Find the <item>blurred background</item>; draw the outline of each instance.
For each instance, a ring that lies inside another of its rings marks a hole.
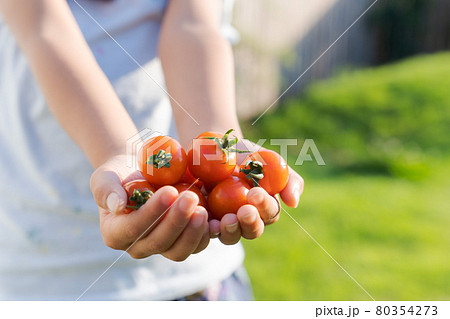
[[[450,300],[450,51],[450,0],[380,0],[263,116],[253,125],[255,121],[375,0],[242,0],[235,3],[233,24],[239,30],[241,39],[235,47],[238,109],[245,135],[253,140],[279,138],[298,139],[298,145],[288,147],[288,163],[304,177],[306,184],[299,208],[286,210],[377,300]],[[266,228],[264,237],[254,241],[244,241],[247,254],[246,262],[257,300],[369,300],[369,296],[322,251],[288,215],[282,212],[279,223]],[[326,165],[321,167],[314,160],[294,165],[305,139],[313,139]],[[280,152],[279,146],[264,145]]]

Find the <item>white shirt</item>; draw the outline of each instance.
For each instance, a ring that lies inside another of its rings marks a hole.
[[[98,211],[89,189],[89,179],[93,170],[84,155],[49,112],[44,98],[30,70],[27,60],[19,49],[12,35],[0,19],[0,248],[0,300],[75,300],[124,252],[111,249],[104,245],[99,229]],[[159,255],[136,261],[125,254],[87,291],[81,300],[160,300],[177,298],[193,293],[227,277],[242,264],[244,256],[242,245],[226,246],[213,239],[210,246],[204,251],[180,263],[172,262]],[[168,99],[164,93],[73,0],[67,0],[89,45],[103,70],[113,84],[117,93],[139,129],[147,128],[174,136],[176,132]],[[160,23],[166,4],[165,0],[115,0],[111,2],[77,0],[79,4],[157,81],[164,87],[162,71],[156,52]],[[233,30],[227,25],[224,30]]]

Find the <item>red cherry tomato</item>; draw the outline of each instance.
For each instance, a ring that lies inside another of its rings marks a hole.
[[[218,184],[209,195],[207,201],[209,210],[213,218],[220,220],[226,213],[237,213],[238,209],[247,203],[247,199],[246,197],[250,187],[246,180],[235,176],[230,176]]]
[[[186,172],[185,173],[179,181],[179,183],[187,183],[187,184],[196,186],[199,189],[201,189],[204,183],[200,180],[194,177],[193,177],[188,168],[186,168]]]
[[[134,180],[122,185],[127,194],[127,207],[125,211],[126,213],[130,213],[132,211],[140,208],[151,196],[156,190],[154,186],[150,184],[147,180]]]
[[[238,166],[236,166],[231,175],[234,176],[241,176],[239,175],[240,171],[240,167]]]
[[[238,141],[234,139],[229,141],[228,134],[232,131],[230,130],[225,135],[215,132],[205,132],[199,135],[192,143],[187,151],[188,165],[189,170],[194,177],[198,178],[204,182],[210,184],[215,184],[221,181],[231,175],[236,165],[236,152],[230,149]]]
[[[205,190],[206,194],[209,194],[214,188],[217,184],[218,183],[204,183],[203,188]]]
[[[203,207],[206,208],[207,208],[207,202],[205,197],[199,188],[191,184],[185,183],[179,183],[174,185],[174,186],[178,191],[179,193],[183,192],[187,190],[194,192],[198,197],[199,199],[199,203],[198,205]]]
[[[138,154],[138,166],[145,179],[154,184],[159,185],[172,185],[177,183],[186,172],[187,162],[185,152],[177,140],[167,136],[157,136],[146,141]]]
[[[286,187],[289,176],[289,169],[287,164],[283,158],[276,152],[264,149],[249,155],[242,163],[239,174],[242,178],[246,178],[251,186],[259,186],[265,189],[272,196],[282,191]]]

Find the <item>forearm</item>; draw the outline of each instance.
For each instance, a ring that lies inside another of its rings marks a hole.
[[[235,135],[241,135],[236,113],[235,101],[234,62],[230,44],[220,35],[219,21],[203,21],[198,17],[193,18],[178,15],[170,12],[170,3],[160,36],[159,51],[168,91],[175,101],[171,101],[182,145],[188,146],[192,138],[205,131],[212,130],[224,132],[231,128],[236,129]],[[186,113],[187,111],[195,120],[191,119]]]
[[[45,97],[50,110],[67,132],[80,147],[89,159],[92,165],[96,167],[112,156],[125,151],[126,139],[136,133],[136,129],[109,82],[97,64],[78,27],[66,3],[52,0],[41,1],[31,0],[17,0],[16,5],[12,5],[6,1],[0,2],[0,8],[5,20],[13,32],[22,50],[27,57],[34,75]],[[18,16],[24,14],[28,17],[28,22]]]
[[[76,42],[63,47],[50,40],[37,42],[27,53],[35,76],[46,98],[49,108],[65,130],[80,147],[95,168],[111,156],[125,152],[126,140],[136,133],[136,129],[110,84],[94,60],[85,48],[79,48]]]

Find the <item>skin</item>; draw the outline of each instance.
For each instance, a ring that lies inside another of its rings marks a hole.
[[[134,179],[139,179],[143,176],[127,167],[125,152],[126,140],[137,133],[135,126],[95,59],[83,37],[66,1],[42,0],[0,0],[0,14],[13,33],[22,51],[28,59],[34,75],[47,101],[48,107],[64,129],[79,146],[96,170],[91,177],[91,189],[99,208],[101,233],[105,244],[112,248],[126,250],[133,258],[144,258],[153,254],[160,254],[172,260],[179,261],[206,248],[211,237],[218,237],[225,244],[236,244],[241,237],[252,239],[259,237],[263,233],[264,225],[277,221],[278,202],[260,187],[249,190],[247,197],[248,204],[241,207],[236,214],[225,215],[220,222],[216,220],[207,221],[207,211],[198,205],[198,197],[188,191],[179,194],[172,186],[161,187],[135,214],[124,214],[127,197],[121,183]],[[178,102],[171,100],[174,115],[182,146],[186,149],[194,137],[205,131],[216,131],[223,132],[234,127],[236,136],[242,137],[235,111],[233,57],[230,45],[220,34],[221,0],[170,0],[163,20],[159,43],[159,52],[169,94]],[[303,189],[303,179],[291,169],[289,183],[279,195],[288,206],[296,207]],[[197,123],[187,116],[185,110],[194,117]],[[157,219],[164,213],[168,214],[162,221]]]

